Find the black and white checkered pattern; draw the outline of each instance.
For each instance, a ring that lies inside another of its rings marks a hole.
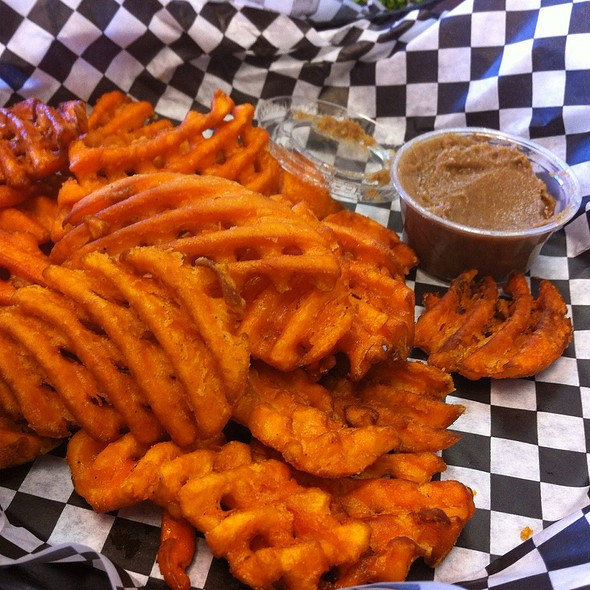
[[[565,298],[574,323],[574,340],[561,359],[532,379],[473,382],[457,377],[453,398],[468,408],[454,426],[464,437],[443,455],[449,466],[442,478],[458,479],[474,489],[477,512],[446,561],[434,572],[416,563],[409,579],[456,583],[470,589],[569,589],[590,587],[589,475],[590,471],[590,111],[590,1],[584,0],[429,0],[404,11],[386,12],[376,0],[361,8],[351,0],[237,0],[230,2],[167,0],[0,0],[0,104],[8,104],[33,95],[53,104],[76,96],[92,103],[103,92],[116,88],[154,104],[160,114],[180,121],[188,109],[207,109],[215,89],[220,87],[240,103],[290,94],[329,100],[374,118],[396,132],[399,142],[435,128],[468,125],[492,127],[534,139],[567,161],[579,177],[584,196],[581,215],[547,243],[529,275],[533,291],[542,277],[553,280]],[[130,571],[136,584],[154,590],[165,588],[155,560],[159,536],[159,514],[147,504],[99,516],[74,492],[61,448],[29,465],[0,472],[0,504],[13,526],[0,533],[0,552],[4,561],[51,555],[45,544],[80,543],[103,557],[80,550],[85,560],[102,565],[105,558],[123,568],[115,585],[127,586],[124,570]],[[225,561],[214,559],[201,538],[190,572],[194,587],[209,590],[242,588],[229,574]],[[402,227],[398,203],[355,206],[357,210],[400,232]],[[419,314],[423,293],[445,287],[417,269],[409,278],[416,292]],[[24,527],[40,541],[42,550],[13,542],[14,527]],[[536,534],[522,543],[520,534],[527,526]]]

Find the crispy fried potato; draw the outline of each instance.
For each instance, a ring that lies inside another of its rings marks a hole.
[[[454,389],[452,380],[444,371],[430,367],[418,361],[391,361],[376,366],[377,374],[370,373],[357,384],[336,375],[328,376],[324,383],[332,393],[335,408],[351,426],[370,424],[393,427],[398,435],[399,442],[394,451],[408,453],[435,452],[449,447],[459,440],[460,435],[447,429],[464,411],[464,406],[457,404],[446,404],[441,399],[443,390],[448,393]]]
[[[161,122],[149,122],[154,113],[146,103],[135,104],[119,94],[112,93],[104,98],[104,104],[96,104],[97,115],[90,115],[90,131],[70,147],[70,169],[76,178],[64,184],[59,196],[63,219],[71,207],[85,195],[116,180],[135,174],[155,173],[164,170],[174,172],[215,176],[231,179],[258,192],[272,194],[277,192],[279,179],[279,165],[268,153],[268,133],[263,129],[252,125],[254,106],[247,104],[237,105],[226,95],[219,90],[214,96],[209,113],[203,114],[191,110],[179,125],[172,125]],[[53,234],[56,241],[63,233],[57,223]]]
[[[162,515],[160,546],[158,550],[157,561],[164,579],[171,590],[190,590],[191,582],[185,570],[192,561],[196,549],[195,530],[185,519],[175,519],[163,510]]]
[[[493,318],[495,305],[498,298],[498,290],[494,281],[487,276],[480,283],[473,283],[477,271],[468,271],[459,276],[453,283],[453,287],[439,300],[434,294],[424,300],[425,308],[433,313],[421,315],[416,325],[415,336],[415,345],[434,357],[428,361],[435,366],[453,371],[467,349],[473,344],[474,340],[481,338],[484,326]]]
[[[221,401],[210,399],[214,396],[225,396],[230,404],[234,404],[244,393],[250,358],[250,352],[247,339],[240,329],[244,303],[224,265],[213,263],[205,259],[197,259],[192,266],[185,264],[184,258],[180,253],[149,248],[136,248],[126,252],[123,259],[140,272],[156,277],[172,294],[177,304],[182,306],[182,311],[191,318],[206,348],[195,359],[202,364],[201,369],[208,366],[208,355],[210,355],[215,366],[211,368],[222,382],[223,391],[215,392],[212,380],[202,386],[211,391],[192,391],[193,396],[199,393],[205,397],[198,403],[206,407],[206,412],[210,415]],[[218,407],[219,416],[225,419],[229,407]],[[177,346],[183,346],[181,341]]]
[[[419,484],[429,482],[436,473],[443,472],[446,468],[446,464],[442,458],[434,453],[430,452],[421,452],[417,453],[390,453],[380,457],[357,476],[360,479],[372,479],[386,476],[401,479],[405,479]]]
[[[299,367],[319,362],[335,352],[339,341],[351,328],[354,317],[350,304],[349,293],[345,282],[339,281],[332,291],[324,292],[305,285],[282,293],[277,291],[273,285],[269,285],[251,299],[246,294],[246,308],[241,328],[248,336],[253,357],[261,360],[283,371],[290,371]]]
[[[71,143],[86,130],[87,124],[85,104],[80,101],[71,101],[60,104],[57,108],[50,107],[38,99],[31,98],[11,106],[0,108],[0,184],[10,187],[27,188],[36,181],[61,171],[66,171],[68,164],[68,149]]]
[[[0,304],[7,305],[15,291],[21,286],[29,284],[46,284],[42,273],[49,264],[49,258],[39,249],[37,240],[34,235],[24,232],[11,232],[0,229]]]
[[[2,373],[0,368],[0,415],[12,420],[21,420],[24,418],[18,399],[8,384],[1,375]],[[2,344],[2,340],[0,337],[0,351]]]
[[[317,587],[322,574],[334,565],[358,559],[369,544],[368,526],[356,521],[343,522],[332,512],[330,495],[318,489],[301,487],[291,476],[290,470],[282,463],[272,460],[259,463],[252,462],[190,479],[179,491],[178,500],[184,517],[205,534],[206,539],[214,554],[228,559],[233,574],[252,587],[263,587],[281,581],[289,588]]]
[[[161,244],[179,250],[193,259],[205,257],[227,264],[231,274],[240,285],[253,276],[262,275],[269,276],[279,289],[286,290],[291,284],[293,275],[306,276],[323,291],[332,288],[340,273],[340,265],[333,251],[338,249],[333,237],[316,219],[275,199],[269,199],[226,179],[163,173],[138,175],[115,182],[110,186],[92,193],[77,203],[65,221],[73,227],[55,244],[50,257],[54,263],[77,263],[86,253],[97,250],[117,254],[137,245]]]
[[[47,282],[53,289],[62,293],[81,306],[96,325],[100,326],[120,350],[126,361],[127,366],[156,417],[175,442],[181,446],[187,446],[195,442],[199,435],[184,387],[178,380],[171,363],[149,329],[141,321],[125,300],[120,300],[112,290],[112,286],[82,270],[71,270],[53,265],[47,268],[45,275]]]
[[[323,219],[323,223],[331,229],[335,234],[339,243],[349,257],[353,257],[357,261],[370,263],[380,269],[386,269],[395,278],[402,279],[412,268],[418,264],[418,260],[414,252],[406,243],[402,242],[397,234],[372,219],[349,210],[344,209]]]
[[[74,418],[59,396],[55,395],[55,391],[45,371],[21,344],[7,333],[0,329],[0,375],[18,404],[18,410],[26,421],[29,427],[40,436],[52,438],[64,438],[70,435],[73,429],[78,426]],[[12,412],[3,407],[4,413],[15,415],[17,410],[12,405]]]
[[[472,492],[457,482],[430,482],[446,465],[437,453],[460,438],[448,429],[464,409],[442,401],[453,389],[452,377],[437,367],[406,360],[414,343],[414,294],[404,280],[418,259],[394,232],[332,200],[325,186],[283,171],[268,150],[268,132],[252,125],[253,106],[235,104],[226,94],[217,91],[208,113],[189,112],[180,125],[156,116],[151,105],[113,91],[101,97],[86,120],[78,103],[53,111],[32,101],[0,116],[0,152],[7,147],[7,130],[20,115],[24,132],[0,168],[0,415],[0,466],[33,458],[71,435],[66,454],[76,490],[96,511],[110,511],[148,500],[162,507],[162,531],[158,562],[168,587],[185,590],[191,585],[186,571],[195,551],[195,529],[203,533],[214,555],[226,558],[235,577],[254,588],[314,589],[404,579],[412,562],[420,557],[434,567],[447,554],[473,511]],[[432,341],[450,346],[439,353],[467,371],[461,352],[476,344],[471,371],[494,365],[496,352],[507,347],[514,354],[504,373],[523,371],[570,338],[560,296],[544,283],[536,302],[518,278],[505,287],[512,300],[493,297],[494,283],[477,284],[466,274],[461,291],[450,294],[438,316],[446,324]],[[251,445],[224,439],[230,417],[253,434]],[[434,318],[440,299],[433,295],[425,303]],[[29,125],[38,116],[38,140]],[[54,161],[42,150],[52,146]]]
[[[174,506],[174,519],[184,518],[203,533],[214,554],[227,559],[233,574],[252,587],[267,587],[280,582],[287,588],[318,588],[323,575],[330,569],[335,579],[335,587],[394,579],[404,580],[411,562],[423,556],[430,565],[438,563],[450,549],[474,510],[472,492],[455,481],[435,482],[421,485],[400,479],[323,479],[292,471],[282,462],[256,454],[244,443],[232,442],[219,448],[194,451],[164,462],[157,468],[158,483],[151,497],[158,504],[166,508]],[[133,467],[139,479],[149,483],[153,478],[153,462],[148,462],[146,477],[140,477],[144,460],[140,457]]]
[[[510,304],[503,305],[504,301],[498,300],[494,317],[487,323],[492,324],[488,327],[483,339],[475,345],[471,349],[459,363],[460,370],[465,375],[469,374],[477,378],[477,375],[493,375],[497,373],[503,363],[503,358],[513,345],[516,338],[527,330],[530,321],[534,300],[525,278],[522,274],[512,274],[503,292],[511,296],[512,300]]]
[[[541,281],[539,297],[533,302],[533,308],[528,328],[524,333],[515,338],[513,346],[509,353],[510,359],[502,366],[501,377],[510,378],[530,376],[543,370],[553,363],[565,350],[571,341],[573,333],[571,320],[566,317],[567,307],[557,288],[548,281]]]
[[[141,443],[153,443],[164,438],[165,432],[146,402],[135,381],[129,373],[125,359],[120,351],[106,335],[99,326],[93,324],[80,307],[57,292],[37,286],[30,286],[18,290],[12,301],[19,309],[44,321],[55,329],[59,329],[67,340],[68,348],[92,374],[104,389],[110,401],[122,417],[126,425]]]
[[[140,248],[137,256],[152,270],[156,270],[164,282],[174,284],[177,293],[181,293],[180,301],[176,301],[149,278],[136,275],[109,257],[98,253],[89,254],[83,261],[84,268],[97,273],[107,280],[129,304],[162,348],[169,359],[174,371],[186,391],[189,405],[201,438],[209,438],[219,433],[227,422],[231,413],[231,407],[228,399],[238,399],[243,393],[249,360],[249,353],[245,339],[233,336],[223,325],[224,306],[224,298],[219,298],[216,302],[212,302],[206,291],[211,281],[209,269],[183,266],[181,256],[173,252],[160,253],[161,257],[142,258]],[[188,303],[195,310],[199,324],[178,305]],[[222,370],[227,367],[231,370],[231,376],[224,382]],[[223,355],[229,349],[234,353],[224,362]],[[209,349],[210,343],[216,346],[214,356]],[[226,383],[230,384],[231,392],[226,395]],[[181,298],[183,292],[190,292],[190,297]]]
[[[59,397],[80,426],[86,429],[93,437],[103,441],[113,441],[119,436],[124,424],[120,416],[109,402],[105,393],[90,373],[68,347],[68,343],[60,331],[50,326],[37,318],[26,315],[16,308],[0,308],[0,330],[19,343],[26,351],[42,368],[47,378],[47,383],[55,390],[59,392]]]
[[[67,455],[77,490],[98,510],[108,510],[149,498],[164,509],[164,527],[169,521],[172,531],[163,530],[162,564],[174,587],[187,583],[184,571],[192,553],[192,532],[183,519],[203,533],[214,555],[226,558],[234,575],[253,588],[281,583],[286,588],[318,588],[325,573],[330,571],[336,587],[387,580],[404,580],[412,561],[423,556],[429,565],[435,565],[447,554],[474,510],[472,492],[456,481],[433,482],[420,485],[409,480],[384,478],[362,479],[325,479],[291,470],[285,463],[253,450],[247,445],[238,441],[184,453],[172,443],[159,443],[149,448],[138,444],[130,433],[110,445],[99,443],[80,430],[69,442]],[[179,540],[186,537],[187,545]]]
[[[390,358],[406,359],[413,346],[414,336],[414,293],[404,282],[390,277],[376,270],[368,263],[355,261],[350,263],[348,269],[349,284],[351,292],[350,304],[356,311],[350,330],[340,340],[337,346],[337,350],[346,354],[350,362],[350,375],[353,380],[360,380],[373,365]]]
[[[523,275],[518,273],[511,275],[503,291],[509,298],[500,297],[495,282],[487,276],[476,280],[476,271],[470,271],[458,276],[443,296],[432,295],[425,299],[425,312],[419,317],[416,327],[416,345],[427,353],[430,364],[448,371],[455,371],[474,381],[482,377],[505,378],[529,377],[545,369],[563,353],[572,338],[572,326],[567,314],[567,307],[557,289],[547,281],[541,281],[539,297],[535,300]]]
[[[37,457],[50,451],[63,442],[59,439],[43,437],[33,432],[22,423],[18,423],[6,417],[0,416],[0,469],[20,465],[32,461]]]
[[[53,223],[57,210],[57,205],[56,200],[42,195],[30,198],[19,207],[12,207],[0,210],[0,229],[12,233],[17,232],[31,234],[39,245],[49,244],[50,240],[50,228]]]
[[[471,490],[457,481],[430,482],[420,485],[401,479],[381,479],[376,480],[326,482],[319,485],[332,492],[349,516],[369,524],[371,531],[371,550],[356,563],[339,568],[339,585],[345,586],[405,579],[412,562],[419,557],[423,557],[427,564],[434,567],[448,554],[467,521],[472,517],[475,509]]]
[[[320,220],[343,209],[342,204],[331,197],[326,180],[314,164],[307,159],[301,154],[292,151],[288,156],[291,160],[298,160],[301,169],[296,172],[280,169],[279,193],[293,203],[305,202]],[[275,144],[272,152],[282,148]]]
[[[141,443],[129,432],[110,444],[106,444],[88,435],[84,430],[79,430],[68,442],[66,458],[72,473],[72,477],[76,491],[98,512],[106,512],[134,504],[152,497],[157,483],[157,470],[160,465],[170,461],[182,452],[173,442],[163,442],[152,446]]]
[[[382,455],[398,445],[398,438],[395,429],[386,426],[364,425],[351,427],[335,413],[330,392],[320,385],[310,382],[303,371],[282,373],[261,365],[251,370],[246,394],[234,411],[234,418],[248,427],[257,439],[280,452],[286,461],[298,469],[324,477],[341,477],[360,473]]]

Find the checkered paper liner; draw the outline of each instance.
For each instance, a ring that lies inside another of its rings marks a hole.
[[[92,103],[104,92],[117,88],[138,99],[149,100],[161,115],[180,121],[188,109],[208,109],[214,89],[221,88],[237,102],[252,102],[275,96],[297,95],[328,100],[375,118],[398,134],[400,142],[435,128],[467,125],[492,127],[534,139],[568,162],[580,180],[584,197],[578,217],[548,241],[529,274],[534,293],[541,279],[550,279],[565,297],[574,327],[574,341],[555,364],[532,379],[471,381],[455,376],[456,390],[449,400],[464,404],[468,410],[452,427],[463,434],[461,441],[442,454],[449,467],[440,477],[459,480],[474,489],[477,510],[448,557],[434,572],[417,562],[408,579],[457,584],[465,588],[581,588],[590,583],[590,535],[588,531],[590,444],[590,1],[531,0],[430,0],[404,11],[386,12],[377,1],[362,7],[349,0],[255,0],[227,2],[131,0],[0,0],[0,104],[9,104],[34,95],[51,104],[77,97]],[[74,492],[62,447],[28,465],[0,471],[0,505],[6,514],[0,540],[1,565],[63,556],[68,547],[97,569],[120,572],[112,587],[164,588],[155,557],[159,541],[159,515],[153,506],[142,505],[98,515]],[[193,587],[214,590],[242,587],[228,574],[226,562],[212,557],[202,537],[190,571]],[[398,202],[376,205],[356,205],[356,210],[401,233],[402,225]],[[418,269],[408,278],[416,293],[418,316],[424,293],[445,287]],[[26,542],[14,530],[34,535],[38,544]],[[528,527],[536,534],[522,543],[520,533]]]

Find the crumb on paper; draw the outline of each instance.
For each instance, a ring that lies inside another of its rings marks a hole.
[[[522,541],[526,541],[528,539],[532,536],[534,531],[529,527],[527,526],[521,530],[520,537]]]

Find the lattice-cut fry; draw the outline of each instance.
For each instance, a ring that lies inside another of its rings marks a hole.
[[[244,390],[249,360],[249,352],[246,340],[230,333],[227,319],[229,315],[223,297],[213,299],[206,291],[216,287],[217,275],[211,269],[204,267],[197,268],[184,266],[181,255],[172,251],[151,251],[151,256],[146,255],[140,247],[135,254],[129,253],[129,258],[142,266],[142,272],[156,272],[167,286],[174,285],[174,295],[170,297],[168,291],[155,284],[152,278],[139,276],[106,255],[95,253],[87,255],[83,261],[84,268],[100,275],[111,284],[130,305],[167,355],[175,373],[187,392],[187,399],[201,438],[205,439],[219,434],[229,419],[231,412],[230,400],[238,399]],[[194,313],[189,315],[185,312],[187,305]],[[225,380],[223,373],[224,369],[230,371]]]
[[[335,407],[345,418],[348,424],[356,427],[367,424],[393,427],[400,440],[394,451],[407,453],[422,452],[435,452],[449,447],[459,440],[460,435],[447,429],[464,411],[464,407],[457,404],[446,404],[441,399],[441,389],[448,388],[450,380],[452,390],[452,379],[441,369],[433,369],[440,375],[435,379],[432,368],[418,361],[391,361],[387,362],[387,369],[379,370],[378,376],[369,375],[358,383],[337,377],[328,378],[325,384],[332,393]],[[438,383],[433,386],[434,393],[430,393],[428,386],[424,389],[424,384],[437,379]]]
[[[357,476],[360,479],[372,479],[387,476],[412,481],[416,483],[425,483],[431,480],[434,475],[443,471],[446,469],[446,464],[442,458],[434,453],[424,452],[419,453],[389,453],[380,457]]]
[[[512,274],[504,287],[503,291],[513,299],[509,304],[506,300],[497,299],[493,318],[489,321],[481,335],[476,335],[470,348],[463,359],[458,364],[462,373],[472,375],[475,379],[479,375],[495,375],[504,363],[503,359],[514,344],[515,339],[527,330],[531,317],[534,300],[525,277],[521,274]]]
[[[427,393],[440,399],[455,391],[453,379],[450,375],[441,370],[426,363],[414,361],[390,360],[386,362],[374,365],[364,378],[363,383],[367,385],[386,385],[394,388],[416,393]]]
[[[191,582],[185,570],[192,561],[196,548],[195,529],[186,520],[173,518],[165,509],[162,513],[160,544],[157,556],[157,561],[165,581],[170,590],[190,590]]]
[[[3,380],[9,388],[18,405],[19,410],[31,429],[41,436],[52,438],[64,438],[70,435],[73,428],[77,425],[75,419],[60,398],[56,394],[45,372],[23,346],[4,332],[0,331],[0,374]]]
[[[32,461],[38,456],[48,452],[61,444],[61,440],[53,438],[41,437],[21,423],[16,422],[0,415],[0,469],[20,465]]]
[[[157,473],[160,466],[172,460],[182,452],[173,442],[164,442],[151,446],[140,443],[130,432],[109,444],[97,440],[87,434],[84,430],[79,430],[68,442],[66,458],[72,473],[72,477],[76,491],[98,512],[108,512],[152,498],[158,480]]]
[[[510,360],[502,367],[501,378],[511,378],[529,376],[537,373],[546,368],[563,353],[571,341],[573,331],[571,320],[566,317],[567,307],[557,288],[548,281],[542,281],[540,285],[540,292],[533,304],[533,309],[529,326],[526,332],[515,339],[513,347],[510,352]]]
[[[179,173],[209,175],[231,179],[264,194],[277,193],[279,177],[279,165],[268,153],[268,133],[263,129],[252,125],[254,106],[247,104],[237,105],[221,91],[217,91],[213,98],[210,111],[206,115],[190,110],[181,124],[173,126],[153,123],[140,126],[142,107],[137,108],[137,113],[126,119],[116,96],[110,96],[108,100],[116,106],[101,107],[98,117],[90,117],[92,128],[87,135],[72,144],[70,151],[70,169],[76,179],[65,184],[59,196],[60,206],[66,211],[83,196],[104,185],[133,174],[145,174],[166,170]],[[109,111],[118,123],[109,123]],[[125,110],[129,112],[133,105],[125,104]],[[153,115],[146,109],[145,116]]]
[[[250,196],[245,202],[249,209],[256,206],[258,210],[254,217],[251,211],[246,213],[248,219],[242,220],[234,215],[232,220],[220,208],[225,206],[231,211],[239,203],[218,201],[219,222],[234,225],[222,231],[191,236],[190,219],[185,220],[182,227],[188,224],[189,234],[170,243],[170,247],[177,249],[192,259],[204,256],[227,264],[228,269],[239,285],[243,285],[248,279],[263,275],[270,279],[278,291],[285,291],[291,288],[294,282],[300,284],[305,278],[319,289],[325,291],[333,288],[341,273],[341,266],[335,252],[338,247],[331,234],[320,225],[315,218],[310,218],[300,205],[288,211],[282,201],[273,201],[272,208],[261,196]]]
[[[38,244],[49,241],[49,235],[45,228],[29,217],[23,212],[16,208],[9,208],[0,211],[0,229],[12,233],[16,232],[29,234],[33,236]]]
[[[214,365],[210,369],[211,373],[217,372],[224,390],[217,391],[212,381],[203,384],[204,390],[193,391],[191,395],[203,395],[201,404],[208,415],[217,414],[216,420],[226,419],[229,406],[218,407],[222,396],[227,398],[230,405],[234,404],[244,393],[250,358],[250,352],[246,336],[239,330],[245,304],[224,265],[213,263],[206,259],[198,259],[187,265],[182,254],[170,250],[166,251],[153,248],[135,248],[126,252],[123,259],[141,273],[148,273],[165,286],[192,321],[205,348],[194,360],[204,373],[210,362],[209,355]],[[178,321],[187,320],[181,314]],[[177,346],[182,347],[183,343],[178,341]],[[137,292],[140,299],[143,293]]]
[[[116,142],[117,134],[142,128],[145,122],[155,117],[153,106],[147,101],[137,101],[119,91],[111,91],[101,95],[88,115],[88,126],[89,134],[85,140],[93,145],[100,145],[108,138]],[[164,120],[169,127],[172,122]]]
[[[57,394],[79,425],[86,429],[91,435],[99,440],[108,441],[114,440],[119,436],[124,424],[121,417],[110,404],[105,393],[93,377],[69,348],[67,340],[60,331],[35,317],[26,315],[19,309],[11,306],[0,310],[0,330],[19,343],[42,368],[48,380],[48,384],[54,388]]]
[[[321,588],[328,571],[334,587],[388,580],[404,580],[412,561],[422,556],[431,567],[438,564],[452,547],[464,525],[474,513],[472,491],[456,481],[435,482],[420,484],[402,479],[325,479],[294,471],[284,463],[237,441],[184,452],[170,441],[141,446],[130,433],[108,445],[96,441],[80,430],[68,443],[67,457],[76,489],[97,511],[111,510],[148,498],[164,509],[161,558],[164,572],[180,589],[188,581],[183,573],[193,551],[193,533],[188,523],[203,533],[214,555],[228,560],[232,572],[238,579],[254,588],[281,586],[289,590]],[[187,545],[179,544],[182,538],[187,538]]]
[[[512,275],[504,288],[507,298],[500,297],[495,282],[487,276],[477,280],[475,271],[470,271],[456,278],[443,296],[432,295],[425,300],[425,312],[419,317],[416,327],[416,345],[429,354],[429,363],[449,371],[455,371],[473,380],[483,377],[500,378],[529,377],[545,369],[563,353],[572,338],[572,326],[567,314],[567,307],[557,289],[549,281],[541,281],[539,297],[535,300],[523,275],[516,273]]]
[[[301,487],[292,477],[289,468],[283,463],[273,460],[259,461],[189,479],[178,493],[179,504],[185,518],[203,532],[214,555],[227,558],[233,574],[252,587],[270,587],[274,583],[283,583],[286,588],[316,588],[322,575],[332,566],[348,561],[355,561],[366,549],[369,543],[368,528],[365,524],[351,520],[342,522],[332,511],[330,495],[318,489]]]
[[[179,456],[173,461],[163,464],[159,470],[155,490],[155,500],[158,505],[163,506],[170,515],[177,519],[182,519],[182,513],[178,501],[178,494],[181,488],[193,477],[201,477],[213,471],[216,460],[218,447],[208,449],[199,449]],[[243,463],[248,464],[252,459],[246,446],[247,458]],[[233,444],[228,443],[223,449]]]
[[[164,430],[152,412],[126,366],[126,362],[119,350],[106,336],[100,327],[92,323],[80,307],[57,292],[38,286],[30,286],[18,290],[11,301],[26,313],[37,317],[59,330],[67,339],[68,348],[94,376],[104,389],[110,401],[122,417],[126,425],[141,443],[153,443],[164,438]]]
[[[109,185],[102,186],[77,201],[62,219],[59,235],[52,231],[55,243],[51,256],[53,263],[61,263],[70,258],[88,243],[101,238],[139,220],[148,218],[168,208],[175,207],[195,195],[195,191],[189,192],[189,177],[163,172],[153,174],[137,175],[119,180]],[[213,180],[209,185],[209,189],[212,193],[219,188],[219,180]],[[207,191],[207,187],[200,186],[201,191]]]
[[[354,261],[348,267],[349,286],[351,291],[351,304],[356,312],[349,332],[342,337],[336,348],[348,356],[350,363],[350,375],[353,380],[360,380],[372,366],[389,358],[405,359],[412,349],[414,337],[414,306],[415,300],[413,291],[403,282],[378,271],[369,263]]]
[[[454,481],[431,482],[420,485],[401,479],[383,479],[322,481],[317,484],[331,493],[350,517],[366,523],[371,527],[371,550],[356,563],[339,568],[338,587],[377,582],[404,580],[411,564],[417,557],[423,557],[427,564],[434,567],[448,554],[467,521],[472,517],[475,510],[472,491],[461,483]]]
[[[366,216],[345,209],[323,219],[323,223],[332,229],[345,253],[360,262],[368,262],[379,268],[384,268],[395,278],[402,279],[419,262],[412,249],[400,239],[396,233]]]
[[[0,108],[0,184],[12,187],[28,187],[36,181],[61,171],[66,171],[68,164],[68,149],[72,141],[85,132],[87,127],[86,106],[82,101],[71,101],[62,103],[56,108],[48,106],[38,99],[31,98],[11,106]]]
[[[335,352],[338,342],[351,328],[353,317],[349,299],[349,292],[345,282],[339,281],[333,290],[326,292],[305,286],[284,292],[278,292],[273,285],[269,285],[249,301],[248,297],[241,329],[248,335],[252,352],[252,356],[284,371],[288,371],[321,361]]]
[[[55,218],[57,211],[57,205],[56,200],[45,196],[37,196],[29,199],[24,203],[18,207],[12,207],[0,210],[0,229],[4,231],[26,233],[31,234],[39,245],[50,243],[50,230]]]
[[[340,477],[360,473],[382,455],[398,445],[398,437],[395,429],[386,426],[362,425],[352,428],[335,413],[330,392],[319,384],[311,382],[302,370],[285,374],[261,365],[251,369],[247,392],[234,411],[234,418],[248,427],[257,439],[280,452],[286,461],[298,469],[323,477]]]
[[[291,151],[288,156],[291,161],[298,159],[301,166],[300,173],[294,173],[281,168],[279,193],[294,204],[303,201],[307,204],[318,218],[322,219],[341,210],[343,206],[340,202],[332,198],[325,178],[320,170],[310,161],[301,154]],[[280,148],[275,144],[272,148],[274,152]]]
[[[24,213],[30,219],[43,227],[46,233],[43,236],[43,241],[49,240],[51,230],[58,213],[57,199],[53,196],[40,194],[28,199],[25,203],[21,204],[18,209]]]
[[[24,418],[18,399],[7,382],[3,379],[1,368],[0,371],[0,415],[12,420],[18,421]],[[2,344],[7,341],[0,338],[0,350],[2,350]]]
[[[113,290],[111,284],[82,270],[72,270],[53,265],[46,269],[45,275],[48,285],[55,290],[62,293],[82,307],[95,324],[101,327],[124,356],[127,366],[159,422],[179,446],[188,446],[198,440],[199,434],[184,388],[175,375],[173,367],[161,347],[155,340],[153,334],[141,321],[133,310]]]
[[[498,296],[497,284],[488,276],[479,282],[474,282],[477,271],[467,271],[455,279],[452,286],[439,301],[437,296],[432,294],[424,299],[424,306],[430,313],[421,315],[415,329],[415,345],[434,357],[428,360],[437,367],[444,367],[451,371],[455,370],[457,365],[476,340],[482,340],[484,327],[494,319],[494,311]]]
[[[10,303],[10,299],[17,288],[29,284],[45,284],[43,272],[49,264],[49,259],[39,248],[36,238],[31,233],[5,231],[0,228],[0,286],[0,304],[6,305]]]
[[[307,276],[322,290],[331,288],[340,274],[340,264],[334,252],[338,247],[331,233],[312,216],[304,214],[300,207],[294,209],[277,199],[270,199],[248,190],[236,183],[220,178],[157,173],[148,175],[139,175],[118,181],[85,197],[75,206],[66,221],[74,227],[53,247],[51,261],[76,263],[88,252],[99,250],[115,255],[137,245],[162,244],[178,249],[191,258],[204,257],[227,264],[232,275],[239,285],[256,275],[269,276],[280,290],[286,290],[291,283],[293,275]]]

